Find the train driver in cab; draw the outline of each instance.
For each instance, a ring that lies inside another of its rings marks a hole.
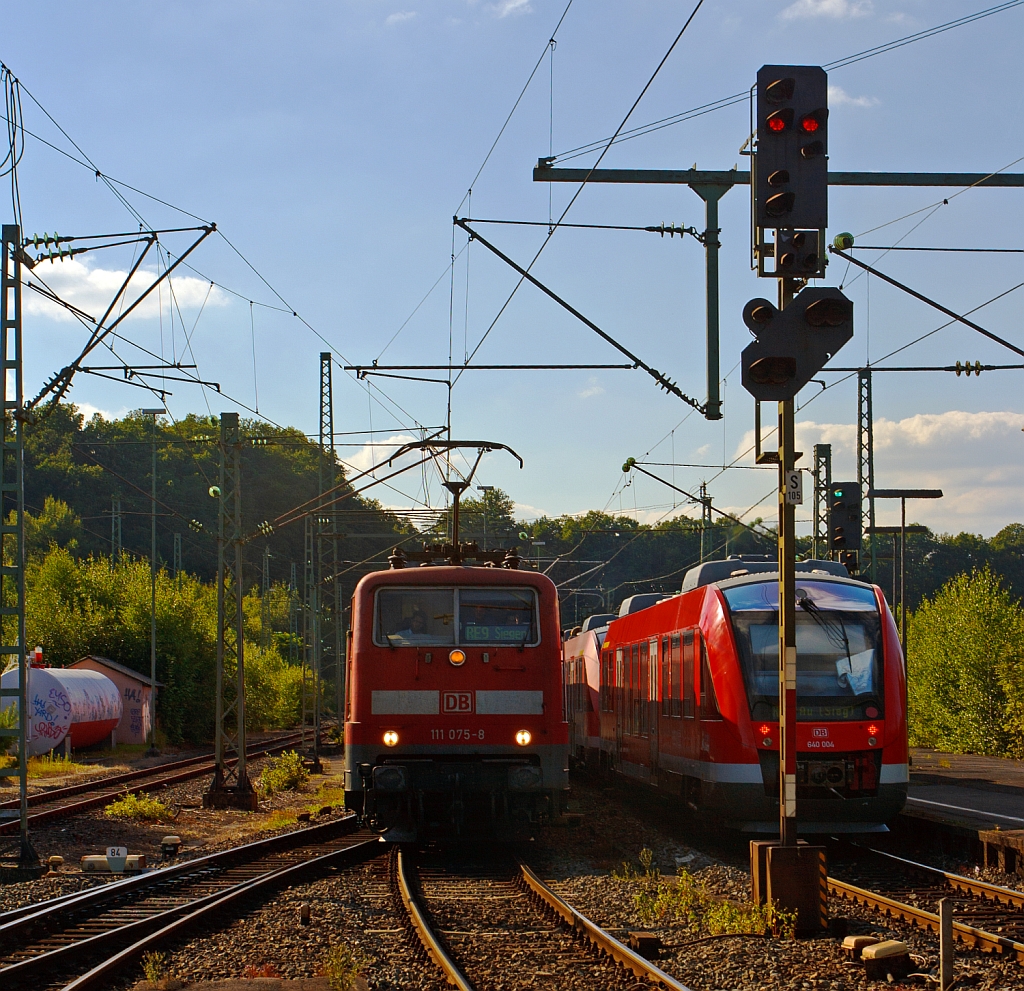
[[[397,631],[394,637],[408,644],[432,642],[435,638],[428,632],[428,616],[417,603],[413,608],[406,628]]]

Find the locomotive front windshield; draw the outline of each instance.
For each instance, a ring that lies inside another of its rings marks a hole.
[[[797,719],[807,721],[850,721],[883,717],[883,678],[880,617],[873,589],[869,587],[798,579],[796,619],[797,661]],[[728,604],[753,720],[778,720],[779,635],[777,582],[757,582],[721,589]]]
[[[536,593],[530,588],[442,588],[417,587],[413,588],[381,588],[376,597],[375,642],[383,646],[436,645],[500,645],[533,646],[539,641]]]

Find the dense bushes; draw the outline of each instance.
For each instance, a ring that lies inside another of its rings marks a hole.
[[[911,743],[956,752],[1024,756],[1024,611],[988,568],[951,578],[931,600],[926,599],[908,621],[909,713]]]
[[[43,645],[46,663],[62,667],[90,653],[106,657],[149,675],[151,586],[148,562],[125,557],[112,565],[108,558],[75,559],[69,550],[53,544],[43,557],[30,558],[26,572],[26,617],[28,645]],[[188,574],[173,578],[161,570],[157,577],[157,679],[164,684],[158,700],[158,721],[170,740],[208,741],[213,736],[216,661],[216,587]],[[245,605],[247,620],[255,614],[256,622],[246,624],[247,725],[253,730],[293,725],[299,719],[302,670],[285,662],[276,644],[259,646],[259,596],[248,596]],[[279,608],[284,595],[273,596]]]

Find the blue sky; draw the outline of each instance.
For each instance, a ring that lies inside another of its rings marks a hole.
[[[7,11],[0,57],[102,172],[217,224],[276,293],[218,236],[194,254],[195,270],[174,281],[176,311],[166,295],[124,325],[124,337],[159,354],[181,356],[185,333],[200,374],[268,418],[316,431],[318,352],[331,349],[342,363],[444,363],[474,349],[514,286],[514,274],[459,233],[451,279],[452,218],[500,128],[564,8],[565,0],[140,3],[22,5]],[[739,317],[745,300],[775,289],[749,272],[747,190],[740,186],[722,199],[722,364],[726,419],[708,424],[637,371],[465,373],[452,395],[454,435],[505,442],[525,457],[524,470],[498,453],[484,459],[477,482],[505,487],[526,515],[610,508],[653,520],[691,509],[649,479],[622,486],[624,458],[714,466],[656,468],[691,492],[706,478],[717,506],[745,512],[774,489],[771,473],[722,468],[749,447],[753,405],[733,368],[749,336]],[[1024,156],[1019,58],[1024,6],[831,73],[830,166],[836,170],[996,171]],[[472,190],[473,217],[548,220],[549,187],[530,181],[535,160],[612,134],[692,8],[659,0],[575,0],[547,57]],[[986,533],[1021,519],[1023,415],[1019,370],[966,379],[936,374],[875,376],[877,484],[944,488],[946,499],[917,508],[913,516],[942,530]],[[629,122],[633,127],[749,88],[761,63],[826,63],[982,8],[943,0],[707,0]],[[696,242],[638,232],[558,230],[533,271],[589,317],[697,397],[704,397],[703,248]],[[1019,248],[1022,215],[1020,190],[832,189],[829,233],[850,230],[865,244]],[[91,172],[30,137],[18,172],[26,233],[132,231],[138,221]],[[446,387],[378,378],[375,391],[335,368],[336,425],[347,461],[365,467],[383,442],[445,421]],[[618,354],[534,289],[519,290],[475,356],[479,363],[618,362]],[[602,165],[639,168],[744,168],[749,109],[741,104],[612,147]],[[1024,280],[1024,255],[892,253],[878,267],[963,313]],[[873,361],[944,323],[942,316],[884,284],[831,265],[826,284],[845,284],[856,305],[856,334],[836,363]],[[686,187],[585,187],[566,219],[575,223],[704,225],[700,200]],[[854,477],[855,381],[846,381],[815,397],[816,385],[800,395],[798,448],[831,441],[837,477]],[[25,297],[28,390],[76,355],[84,339],[82,327]],[[132,258],[125,247],[38,269],[66,297],[94,315]],[[903,364],[1014,363],[1016,355],[956,325],[899,354]],[[114,413],[155,402],[140,390],[80,375],[70,396],[84,407]],[[1021,344],[1020,289],[974,314],[982,326]],[[167,404],[173,415],[240,408],[217,394],[177,382]],[[534,256],[545,229],[485,227],[480,230],[520,262]],[[177,228],[195,221],[138,193],[121,190],[148,225]],[[26,96],[25,127],[73,155],[79,154]],[[387,504],[412,505],[426,494],[420,474],[379,496]],[[557,184],[549,192],[556,217],[576,188]],[[148,363],[128,342],[117,343],[122,358]],[[773,514],[774,495],[746,517]],[[433,505],[442,497],[435,478],[428,487]]]

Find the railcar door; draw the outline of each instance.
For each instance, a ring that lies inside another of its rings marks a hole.
[[[626,699],[625,680],[625,667],[623,652],[623,648],[619,647],[615,649],[615,687],[613,701],[615,713],[615,734],[613,754],[614,764],[617,769],[621,766],[622,742],[623,737]]]
[[[649,733],[649,765],[651,782],[656,784],[658,779],[659,743],[659,733],[660,727],[658,693],[660,664],[664,661],[659,654],[658,641],[655,637],[649,641],[649,656],[647,701]]]

